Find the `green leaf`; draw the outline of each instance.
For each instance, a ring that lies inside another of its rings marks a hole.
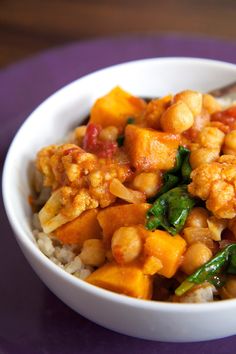
[[[167,192],[171,189],[177,186],[180,181],[180,178],[177,176],[170,174],[168,172],[163,175],[163,185],[157,194],[153,197],[148,199],[149,204],[150,203],[153,203],[158,197]]]
[[[181,173],[183,178],[183,182],[186,183],[190,183],[190,175],[192,171],[192,169],[190,165],[189,158],[189,154],[184,158],[183,163],[181,169]]]
[[[198,269],[191,275],[175,290],[175,294],[179,296],[183,295],[188,289],[185,285],[185,282],[193,284],[200,284],[206,281],[218,286],[223,286],[224,282],[224,278],[219,278],[225,273],[230,273],[230,268],[235,269],[236,263],[236,244],[230,244],[222,250],[215,255],[210,261],[206,263]]]
[[[116,141],[117,141],[118,146],[120,147],[124,145],[124,141],[125,137],[124,135],[119,135],[121,136],[118,136]]]
[[[186,184],[178,187],[174,188],[163,194],[159,197],[148,211],[146,217],[146,227],[150,230],[161,228],[167,231],[173,235],[177,234],[183,227],[189,212],[195,204],[195,199],[188,194]]]
[[[182,146],[179,146],[176,156],[176,160],[175,167],[168,171],[168,173],[173,174],[175,174],[181,170],[181,167],[186,156],[188,156],[190,152],[190,150]]]

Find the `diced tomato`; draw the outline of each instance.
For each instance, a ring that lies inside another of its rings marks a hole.
[[[98,138],[102,128],[100,125],[91,123],[87,125],[86,133],[83,140],[83,148],[84,150],[92,152],[94,150],[96,150],[97,146]]]
[[[192,128],[189,129],[183,133],[184,137],[189,140],[191,141],[195,141],[199,132],[199,130]]]
[[[229,131],[234,130],[236,129],[236,106],[233,106],[223,111],[215,112],[217,113],[212,114],[211,119],[211,121],[218,121],[229,127]]]
[[[100,125],[92,123],[89,123],[87,127],[85,136],[83,140],[83,149],[87,151],[95,154],[100,157],[107,158],[111,158],[113,155],[117,150],[118,146],[116,142],[110,141],[103,141],[99,140],[99,135],[102,129]]]

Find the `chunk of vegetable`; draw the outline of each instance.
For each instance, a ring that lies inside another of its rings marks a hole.
[[[151,100],[148,104],[145,111],[144,116],[145,123],[146,123],[148,127],[155,129],[160,130],[161,127],[160,122],[161,116],[171,103],[172,96],[168,95],[161,98]]]
[[[82,213],[80,216],[70,222],[67,223],[55,230],[54,235],[64,244],[74,244],[82,247],[85,240],[93,238],[101,238],[101,229],[97,220],[98,210],[96,209],[92,209]]]
[[[132,165],[139,171],[152,171],[158,169],[168,170],[174,167],[176,154],[178,146],[181,138],[177,135],[161,132],[146,128],[134,125],[127,125],[125,131],[125,147],[128,153]]]
[[[147,257],[146,258],[143,266],[143,270],[144,274],[154,275],[155,274],[163,267],[162,263],[159,258],[153,256],[149,256]]]
[[[149,276],[144,274],[139,266],[133,264],[125,265],[121,266],[115,263],[108,263],[97,270],[87,277],[86,281],[92,284],[102,288],[122,294],[142,299],[150,299],[152,292],[152,281]]]
[[[114,178],[111,182],[109,188],[110,193],[117,197],[130,203],[135,203],[133,204],[145,202],[146,198],[144,193],[136,190],[133,190],[124,186],[117,178]]]
[[[144,252],[146,256],[153,256],[159,259],[162,264],[162,268],[158,272],[158,274],[162,275],[170,279],[176,272],[181,263],[182,257],[186,249],[186,242],[182,237],[178,235],[172,236],[166,232],[161,230],[157,230],[153,232],[147,231],[146,232],[147,237],[144,246]]]
[[[134,204],[120,205],[107,208],[99,212],[97,218],[100,225],[103,231],[103,239],[106,244],[109,245],[113,234],[116,230],[123,226],[128,226],[141,224],[145,224],[145,216],[147,211],[150,207],[150,204],[144,203]]]
[[[93,106],[91,110],[90,122],[94,123],[99,124],[103,127],[112,126],[116,126],[121,132],[125,126],[127,122],[127,118],[131,116],[137,119],[140,117],[146,106],[145,101],[137,97],[133,96],[119,87],[115,87],[106,95],[98,99]]]

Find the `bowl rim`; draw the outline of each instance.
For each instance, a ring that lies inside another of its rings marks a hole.
[[[161,312],[171,312],[184,313],[206,311],[213,312],[220,309],[225,310],[236,306],[236,299],[230,299],[205,303],[176,303],[139,299],[116,293],[110,291],[91,284],[68,273],[55,264],[45,255],[39,249],[29,238],[24,231],[17,217],[17,213],[15,213],[7,194],[8,186],[8,172],[12,158],[15,146],[22,131],[40,110],[55,98],[57,98],[75,85],[86,80],[95,75],[125,66],[137,64],[144,62],[146,63],[157,62],[178,62],[197,63],[201,65],[208,64],[212,66],[222,67],[234,69],[236,75],[236,66],[235,64],[217,60],[192,57],[183,57],[163,57],[134,60],[106,67],[92,72],[75,80],[56,91],[47,98],[32,111],[29,116],[25,119],[16,133],[8,149],[5,159],[2,176],[2,193],[4,206],[8,219],[13,230],[18,243],[23,245],[37,260],[43,267],[49,268],[51,272],[78,288],[82,288],[87,292],[97,297],[131,307],[140,308]]]

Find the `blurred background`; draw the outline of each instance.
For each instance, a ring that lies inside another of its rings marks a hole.
[[[195,35],[209,37],[216,37],[231,41],[236,40],[236,0],[231,0],[0,0],[0,69],[20,59],[26,58],[43,50],[68,43],[74,41],[95,38],[101,36],[119,36],[127,34],[148,33],[178,33],[186,35]]]

